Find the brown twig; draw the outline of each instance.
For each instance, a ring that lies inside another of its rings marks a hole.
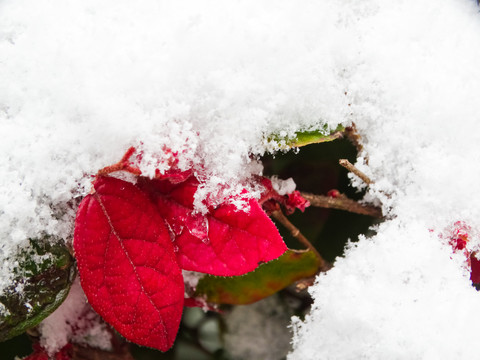
[[[339,159],[339,164],[344,167],[348,170],[356,175],[363,181],[368,185],[372,184],[373,183],[371,179],[369,177],[359,170],[352,164],[346,159]]]
[[[347,211],[354,213],[380,218],[383,216],[380,208],[373,206],[367,205],[363,205],[341,194],[337,197],[324,196],[301,192],[301,194],[305,199],[309,201],[312,206],[342,210]]]
[[[276,210],[271,213],[271,216],[281,223],[286,229],[290,231],[291,235],[304,245],[315,254],[319,262],[319,267],[321,271],[325,271],[332,267],[330,264],[326,262],[320,254],[310,242],[286,217],[281,210]]]

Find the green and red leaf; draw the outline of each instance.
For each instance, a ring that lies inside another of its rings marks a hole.
[[[205,298],[207,302],[219,304],[232,304],[239,305],[252,303],[269,296],[283,289],[298,280],[314,276],[319,271],[319,263],[317,258],[313,252],[309,251],[301,251],[289,250],[277,259],[260,266],[254,271],[243,276],[233,277],[226,277],[206,276],[201,279],[196,288],[195,296],[201,298]]]

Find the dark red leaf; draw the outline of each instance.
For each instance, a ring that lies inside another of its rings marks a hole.
[[[84,198],[78,210],[75,224],[74,245],[82,287],[93,308],[124,337],[132,342],[165,351],[171,347],[176,337],[183,308],[184,290],[182,273],[176,261],[170,237],[162,219],[146,195],[133,184],[111,177],[99,177],[94,183],[94,192]]]
[[[39,342],[35,342],[32,346],[34,352],[22,360],[48,360],[52,359],[57,360],[71,360],[73,356],[72,353],[72,345],[68,344],[66,345],[51,357],[48,356],[48,354],[44,348],[40,346]]]
[[[299,209],[300,211],[304,212],[306,207],[310,206],[310,202],[303,197],[300,193],[300,192],[295,190],[291,193],[287,195],[286,194],[287,198],[284,205],[286,209],[286,213],[288,214],[292,214],[295,210],[295,209]]]
[[[291,214],[297,209],[304,212],[306,207],[310,206],[310,202],[302,196],[299,191],[294,191],[288,194],[284,195],[280,195],[274,188],[271,180],[265,177],[257,177],[257,181],[264,187],[264,190],[259,201],[265,211],[270,214],[274,211],[278,210],[280,205],[284,208],[287,215]]]
[[[24,360],[49,360],[48,354],[47,354],[45,349],[41,347],[39,343],[38,342],[31,345],[34,351],[33,353],[23,359]]]
[[[238,210],[234,205],[221,205],[215,208],[210,208],[205,215],[194,212],[193,202],[195,193],[199,184],[196,178],[192,176],[185,181],[175,184],[167,180],[152,180],[142,177],[138,178],[138,186],[151,195],[152,200],[156,203],[159,211],[169,225],[172,236],[175,240],[174,244],[177,258],[182,269],[222,276],[242,275],[253,270],[261,263],[275,259],[284,253],[287,249],[275,226],[256,201],[251,199],[247,200],[249,208],[247,212]]]
[[[476,257],[476,253],[472,253],[470,258],[471,264],[471,280],[473,284],[480,284],[480,259],[479,261]]]

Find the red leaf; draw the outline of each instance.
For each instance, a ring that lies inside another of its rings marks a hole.
[[[99,177],[94,183],[94,193],[86,196],[80,205],[75,224],[74,245],[82,287],[93,308],[124,337],[132,342],[165,351],[171,347],[175,339],[182,313],[184,294],[184,289],[182,273],[176,261],[170,237],[162,219],[146,195],[133,184],[111,177]]]
[[[195,193],[199,184],[198,180],[192,176],[183,183],[174,184],[167,180],[152,180],[142,177],[138,179],[138,186],[146,191],[157,205],[159,211],[169,225],[175,239],[175,250],[180,267],[184,269],[222,276],[242,275],[253,270],[261,263],[275,259],[284,253],[287,248],[273,223],[261,208],[256,200],[248,199],[249,212],[240,211],[233,205],[221,205],[215,208],[210,208],[205,215],[195,213],[193,203]]]

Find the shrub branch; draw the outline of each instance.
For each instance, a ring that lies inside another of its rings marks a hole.
[[[353,173],[359,177],[362,181],[369,185],[373,183],[371,179],[366,175],[358,169],[346,159],[339,159],[339,164],[344,167],[349,171]]]
[[[380,218],[383,216],[380,208],[374,206],[368,205],[364,205],[341,194],[337,197],[318,195],[302,192],[300,193],[305,199],[309,201],[312,206],[318,207],[335,209],[342,210],[354,213]]]

